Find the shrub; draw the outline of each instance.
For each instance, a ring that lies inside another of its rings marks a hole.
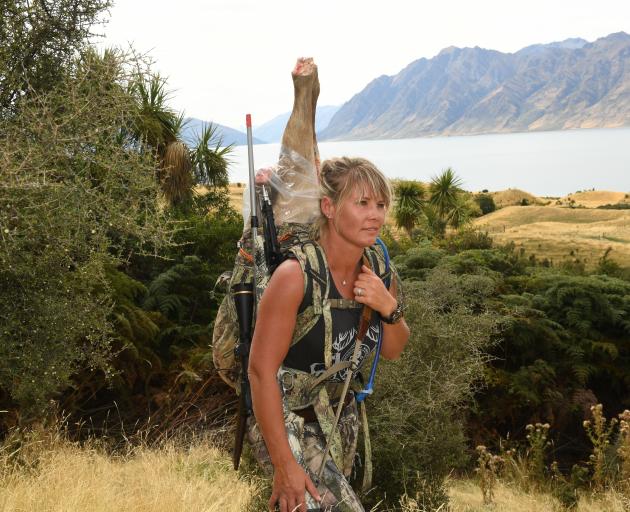
[[[395,184],[394,191],[396,199],[393,210],[393,214],[397,227],[404,228],[411,238],[412,229],[418,224],[422,215],[422,206],[424,202],[425,190],[422,183],[414,181],[401,181]]]
[[[404,255],[400,255],[395,258],[394,263],[402,279],[423,279],[429,269],[434,268],[446,254],[441,249],[433,247],[430,243],[424,243],[420,246],[409,249]]]
[[[0,248],[0,314],[3,327],[0,333],[0,387],[3,394],[20,407],[22,420],[39,415],[52,397],[69,384],[71,375],[79,369],[109,372],[108,361],[113,329],[111,322],[112,301],[105,268],[135,253],[160,250],[171,242],[173,228],[157,205],[158,188],[154,175],[156,160],[151,152],[132,151],[124,133],[132,124],[135,104],[123,87],[127,71],[123,56],[107,51],[102,57],[90,52],[76,63],[76,69],[43,95],[23,98],[17,115],[0,125],[0,153],[3,159],[0,192],[0,224],[4,242]]]
[[[482,214],[485,215],[494,212],[496,209],[496,205],[492,196],[486,193],[480,194],[475,197],[475,200],[481,210]]]
[[[486,232],[468,227],[459,230],[452,235],[444,239],[439,241],[439,246],[445,249],[448,253],[453,254],[472,249],[491,249],[493,246],[493,238]]]
[[[394,236],[390,227],[385,224],[381,230],[380,237],[387,247],[390,258],[394,258],[399,255],[404,254],[415,245],[413,239],[406,236]]]
[[[410,496],[443,496],[443,479],[453,467],[461,466],[465,462],[464,448],[465,438],[461,421],[463,408],[470,398],[481,376],[485,359],[483,352],[497,330],[497,317],[487,311],[475,312],[466,293],[463,279],[442,268],[436,268],[430,271],[425,282],[405,282],[405,291],[408,301],[405,317],[411,330],[411,338],[400,360],[381,363],[376,395],[370,402],[370,423],[373,440],[375,475],[379,490],[370,499],[394,500],[405,492]]]

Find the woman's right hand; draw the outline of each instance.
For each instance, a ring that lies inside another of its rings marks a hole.
[[[281,512],[290,512],[294,511],[307,512],[305,492],[309,492],[317,502],[322,501],[316,487],[310,478],[301,466],[294,460],[285,464],[274,467],[273,488],[271,497],[269,501],[269,511],[276,511],[276,504]]]

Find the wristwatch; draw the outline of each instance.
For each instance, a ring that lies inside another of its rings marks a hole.
[[[379,314],[381,320],[385,323],[390,324],[394,324],[398,322],[402,319],[403,315],[403,306],[399,301],[396,306],[396,307],[390,315],[386,317]]]

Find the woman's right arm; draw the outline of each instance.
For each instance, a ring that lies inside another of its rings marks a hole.
[[[273,492],[269,503],[270,511],[278,502],[281,511],[294,509],[305,501],[304,493],[307,489],[315,499],[319,499],[316,488],[294,457],[289,446],[283,415],[281,394],[277,379],[277,372],[289,349],[295,326],[298,309],[304,295],[302,270],[298,262],[290,259],[282,263],[273,274],[258,305],[256,322],[250,354],[248,371],[255,417],[264,439],[274,468]]]

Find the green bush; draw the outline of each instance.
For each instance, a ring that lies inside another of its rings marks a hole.
[[[496,205],[491,195],[486,193],[482,193],[475,197],[475,202],[478,204],[483,216],[484,215],[494,212],[496,209]]]
[[[132,151],[122,134],[132,122],[133,102],[123,87],[126,68],[120,55],[109,52],[102,56],[88,52],[64,78],[61,83],[42,94],[23,98],[16,115],[0,121],[0,153],[3,157],[0,197],[0,316],[3,328],[0,332],[0,386],[12,404],[19,406],[21,421],[41,414],[49,400],[70,384],[70,377],[77,370],[86,368],[109,373],[108,359],[113,331],[110,316],[113,305],[105,269],[135,253],[160,250],[170,244],[174,228],[157,205],[158,187],[154,176],[155,158],[151,152]]]
[[[438,239],[438,245],[447,251],[448,253],[453,254],[472,249],[491,249],[493,246],[493,240],[488,233],[480,230],[468,227],[460,229],[446,238],[441,240]]]
[[[490,343],[498,327],[498,317],[485,310],[479,310],[470,300],[467,292],[469,285],[464,279],[442,268],[435,268],[429,272],[425,282],[405,282],[405,293],[409,303],[404,315],[411,330],[411,338],[400,360],[381,362],[375,396],[369,402],[377,492],[371,495],[371,500],[396,500],[405,493],[410,496],[423,495],[425,503],[437,497],[444,500],[443,479],[455,467],[461,467],[466,459],[464,452],[465,442],[462,419],[465,410],[481,377],[485,360],[484,350]]]
[[[402,279],[424,279],[427,271],[437,266],[440,261],[444,256],[444,251],[435,247],[429,242],[425,242],[419,246],[409,249],[404,255],[399,255],[394,259],[394,263]]]

